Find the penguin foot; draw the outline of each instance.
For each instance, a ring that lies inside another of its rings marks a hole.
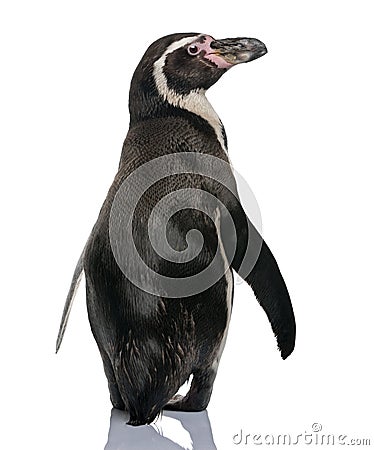
[[[130,412],[130,417],[128,422],[127,423],[128,425],[133,426],[137,426],[148,425],[152,423],[157,417],[160,413],[160,410],[159,412],[150,414],[148,415],[138,414],[140,413],[132,414]]]
[[[181,395],[176,395],[162,408],[165,410],[179,411],[194,412],[198,412],[206,409],[206,405],[199,404],[195,402],[187,395],[184,397]]]
[[[181,395],[177,394],[178,395],[174,395],[167,403],[164,407],[163,409],[168,410],[180,410],[180,405],[182,404],[185,397]]]
[[[148,423],[145,420],[131,419],[127,422],[127,425],[134,426],[138,426],[145,425]]]
[[[186,395],[187,396],[175,395],[164,407],[165,410],[170,410],[192,412],[197,412],[205,410],[207,408],[211,395],[214,381],[216,374],[216,369],[211,366],[206,368],[198,370],[193,373],[193,377],[190,389]]]

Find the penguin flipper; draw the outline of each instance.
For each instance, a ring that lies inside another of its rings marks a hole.
[[[83,273],[83,261],[84,259],[85,247],[77,263],[73,276],[68,294],[66,300],[61,320],[60,325],[58,336],[56,342],[56,354],[60,347],[65,331],[74,299],[80,283]]]
[[[264,240],[246,215],[240,204],[236,206],[234,214],[234,218],[237,225],[239,225],[239,231],[237,245],[237,251],[231,265],[234,270],[243,278],[252,289],[259,303],[264,310],[270,323],[278,344],[278,347],[281,352],[281,356],[284,360],[291,354],[295,346],[296,330],[296,326],[294,314],[290,297],[285,283],[275,258]],[[252,268],[248,275],[248,260]]]
[[[281,352],[281,356],[284,360],[291,354],[295,346],[296,326],[293,310],[289,294],[284,280],[274,257],[265,241],[263,241],[259,256],[255,265],[250,273],[244,280],[251,286],[258,301],[264,310],[270,322],[273,331],[277,339],[278,347]]]

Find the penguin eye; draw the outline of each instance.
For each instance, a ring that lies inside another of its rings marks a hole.
[[[200,54],[200,50],[198,46],[194,44],[193,44],[189,46],[187,50],[190,55],[194,56],[198,54],[199,52]]]

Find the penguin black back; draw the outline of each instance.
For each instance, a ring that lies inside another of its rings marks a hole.
[[[274,258],[254,226],[246,216],[238,198],[235,181],[227,155],[227,139],[222,123],[205,96],[205,92],[232,66],[258,58],[266,53],[266,45],[254,38],[244,38],[216,40],[205,34],[187,33],[163,37],[149,47],[136,69],[131,83],[129,100],[130,126],[123,147],[118,171],[76,268],[64,311],[57,343],[57,351],[60,346],[81,273],[85,272],[88,315],[92,331],[102,357],[113,407],[129,411],[131,425],[151,423],[163,408],[188,411],[200,411],[208,405],[221,354],[225,343],[231,311],[233,288],[232,270],[237,271],[252,287],[272,326],[284,359],[293,351],[295,336],[295,321],[287,289]],[[175,395],[179,388],[192,375],[191,388],[185,398]],[[253,262],[249,271],[245,263],[248,253]]]

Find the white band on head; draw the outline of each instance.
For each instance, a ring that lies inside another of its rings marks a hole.
[[[178,41],[172,43],[158,60],[154,64],[153,75],[158,92],[162,98],[172,105],[189,111],[199,116],[207,121],[213,128],[217,136],[217,138],[223,150],[227,151],[224,141],[222,131],[222,125],[221,121],[206,97],[204,89],[196,89],[184,95],[176,92],[168,87],[166,77],[163,70],[165,64],[166,58],[169,54],[182,47],[197,40],[200,35],[195,35],[195,36],[183,38]]]

